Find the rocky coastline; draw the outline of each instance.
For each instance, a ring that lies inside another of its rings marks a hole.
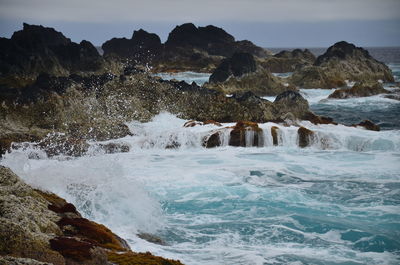
[[[314,124],[336,124],[331,118],[319,116],[312,112],[307,101],[299,92],[299,88],[338,88],[329,98],[364,97],[388,92],[379,82],[394,82],[392,74],[387,66],[371,57],[366,50],[345,42],[338,42],[317,58],[308,50],[283,51],[275,55],[249,41],[238,41],[223,29],[214,26],[198,27],[191,23],[174,27],[164,44],[156,34],[142,30],[134,31],[131,39],[114,38],[102,44],[103,56],[88,40],[76,44],[55,29],[26,24],[9,39],[0,37],[0,156],[28,142],[41,149],[50,157],[59,155],[82,156],[89,150],[88,141],[105,141],[133,134],[125,123],[135,120],[145,123],[161,112],[168,112],[188,121],[186,127],[208,124],[235,123],[231,128],[222,127],[210,133],[202,142],[205,149],[221,146],[221,136],[224,130],[230,131],[229,145],[238,147],[262,146],[263,136],[258,123],[272,122],[298,127],[298,144],[300,148],[308,147],[315,136],[313,131],[300,125],[298,121],[308,121]],[[149,253],[133,253],[125,241],[105,227],[82,217],[71,204],[53,194],[33,189],[7,168],[0,167],[1,224],[0,229],[0,264],[182,264],[178,261],[156,257]],[[212,73],[209,81],[202,86],[174,80],[167,81],[154,76],[155,72],[191,71]],[[107,153],[129,151],[129,146],[111,143],[97,146]],[[375,131],[380,128],[368,120],[356,125]],[[278,144],[279,127],[272,127],[270,132],[274,145]],[[294,72],[290,77],[282,78],[272,73]],[[245,136],[249,131],[254,135],[252,142],[248,143]],[[273,102],[266,100],[264,96],[277,96]],[[357,82],[353,87],[347,86],[349,80]],[[22,207],[28,211],[13,211]]]

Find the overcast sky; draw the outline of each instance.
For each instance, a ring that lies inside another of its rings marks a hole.
[[[326,47],[340,40],[346,40],[354,43],[359,46],[400,46],[400,0],[245,0],[147,0],[143,1],[129,0],[0,0],[0,36],[10,37],[13,32],[22,28],[22,22],[33,24],[40,24],[56,28],[74,41],[80,41],[86,39],[98,45],[113,37],[131,37],[133,30],[141,28],[158,34],[164,41],[175,25],[187,22],[193,22],[197,25],[205,26],[211,24],[222,27],[239,40],[248,39],[261,46],[268,47]]]

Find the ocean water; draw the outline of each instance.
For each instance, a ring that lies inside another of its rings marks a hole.
[[[93,141],[89,155],[77,158],[63,157],[48,158],[42,151],[31,148],[15,150],[4,157],[0,163],[11,168],[27,182],[34,186],[54,192],[75,204],[84,216],[106,225],[128,241],[133,251],[150,251],[157,255],[180,260],[188,265],[211,264],[241,264],[245,265],[288,264],[298,265],[305,264],[331,265],[388,264],[400,264],[400,125],[397,113],[400,102],[377,96],[360,99],[326,100],[332,90],[301,90],[313,110],[339,120],[341,114],[346,122],[355,123],[367,118],[379,122],[384,130],[378,132],[340,125],[314,125],[306,121],[300,124],[316,132],[311,147],[298,148],[297,127],[267,123],[258,125],[263,129],[264,144],[259,147],[227,147],[230,129],[223,129],[223,146],[211,149],[202,148],[203,138],[222,128],[211,125],[183,128],[185,121],[167,113],[162,113],[147,123],[131,122],[127,124],[134,135],[111,141],[130,145],[130,151],[126,153],[104,154]],[[153,244],[138,237],[137,233],[149,233],[161,237],[166,245]],[[279,145],[273,146],[270,131],[272,126],[279,127]],[[183,79],[192,81],[192,75],[180,74]],[[254,135],[247,133],[247,142],[251,142]],[[206,75],[198,74],[195,78],[206,79]],[[224,128],[234,124],[223,124]]]

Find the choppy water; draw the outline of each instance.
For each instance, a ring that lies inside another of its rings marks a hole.
[[[400,264],[400,134],[398,118],[392,112],[398,111],[399,102],[378,96],[361,99],[325,100],[332,90],[301,90],[314,110],[339,120],[341,115],[351,124],[366,118],[379,121],[386,130],[378,132],[344,126],[301,124],[317,133],[311,147],[302,149],[297,146],[297,127],[286,127],[272,123],[260,124],[264,132],[264,146],[239,148],[226,146],[229,129],[225,135],[224,146],[208,150],[201,146],[203,137],[220,128],[212,125],[183,128],[185,121],[167,113],[160,114],[150,123],[133,122],[128,125],[135,135],[116,140],[131,146],[131,151],[127,153],[105,154],[98,151],[94,145],[90,155],[72,159],[63,157],[49,158],[39,150],[17,150],[7,155],[0,163],[10,167],[30,184],[52,191],[74,203],[85,216],[105,224],[127,240],[134,251],[148,251],[170,258],[179,259],[186,264],[243,264],[248,265],[275,264]],[[168,245],[162,246],[153,244],[139,238],[137,232],[146,232],[160,236]],[[270,131],[271,125],[280,127],[279,146],[273,146]],[[168,146],[178,145],[179,149],[164,149]],[[384,122],[393,122],[385,127]]]

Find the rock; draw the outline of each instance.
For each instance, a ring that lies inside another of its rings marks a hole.
[[[33,259],[27,258],[20,258],[9,256],[0,256],[0,265],[52,265],[52,264],[45,262],[41,262]]]
[[[365,120],[361,122],[358,124],[352,126],[359,126],[363,127],[368,130],[376,131],[380,131],[380,127],[372,122],[373,121],[367,120]]]
[[[271,129],[271,134],[273,141],[273,145],[275,146],[279,145],[279,128],[276,126],[272,126]]]
[[[32,82],[41,73],[48,73],[53,75],[64,76],[74,73],[90,73],[99,72],[104,70],[105,62],[91,43],[87,41],[83,41],[79,44],[72,42],[61,33],[56,31],[52,28],[47,28],[42,26],[30,25],[24,23],[23,30],[15,32],[10,39],[0,38],[0,87],[11,88],[20,88]]]
[[[203,146],[207,148],[212,148],[220,146],[221,144],[220,133],[222,133],[218,131],[216,132],[211,134],[204,138],[203,142]]]
[[[329,117],[326,117],[313,114],[315,113],[310,112],[306,112],[302,117],[302,119],[307,120],[313,123],[314,124],[318,125],[319,124],[330,124],[337,125],[337,123],[333,121],[333,119]]]
[[[46,152],[47,156],[50,157],[62,155],[71,156],[75,157],[84,155],[89,149],[89,144],[83,139],[70,137],[62,134],[50,134],[45,138],[40,141],[37,146]]]
[[[298,143],[299,147],[303,148],[311,145],[311,144],[313,140],[314,132],[304,127],[300,127],[298,130]]]
[[[301,94],[295,91],[288,90],[280,94],[275,98],[274,105],[276,109],[277,114],[276,116],[280,118],[288,113],[291,113],[291,116],[295,116],[293,117],[301,119],[309,112],[309,108],[308,101],[301,96]]]
[[[369,55],[368,51],[364,49],[343,41],[341,41],[328,48],[327,51],[316,59],[314,66],[311,66],[296,70],[291,79],[292,83],[303,88],[337,88],[345,85],[345,80],[358,81],[375,81],[382,80],[386,82],[393,82],[394,80],[393,76],[389,68],[383,63],[376,60]]]
[[[362,82],[357,82],[353,87],[346,89],[339,89],[335,90],[332,94],[327,97],[329,98],[344,99],[348,98],[359,97],[366,97],[384,93],[390,93],[388,90],[384,89],[381,83],[377,82],[368,82],[370,83]]]
[[[128,144],[120,143],[108,143],[106,144],[99,144],[100,149],[104,151],[106,154],[121,153],[129,152],[130,151],[130,147]]]
[[[240,121],[236,123],[236,124],[233,128],[230,134],[229,145],[232,146],[239,146],[243,147],[250,146],[262,146],[263,144],[263,136],[262,129],[258,127],[258,124],[253,122],[245,121]],[[249,133],[252,137],[246,137]]]
[[[40,265],[49,264],[60,265],[71,264],[96,265],[121,264],[168,264],[175,265],[182,264],[178,261],[170,260],[155,256],[150,253],[133,253],[126,242],[104,226],[81,217],[73,205],[68,203],[57,195],[33,189],[18,178],[11,170],[0,166],[0,223],[0,256],[0,264],[4,261],[8,264],[25,264]]]
[[[166,245],[168,245],[162,239],[154,235],[147,233],[141,233],[137,234],[138,237],[147,241],[151,243],[152,243],[165,246]]]
[[[331,70],[316,66],[306,66],[300,68],[296,70],[293,74],[288,80],[293,84],[299,87],[304,88],[315,88],[330,89],[340,87],[342,87],[346,85],[345,79],[340,76],[340,71],[333,73],[327,73]]]
[[[311,65],[315,63],[316,57],[307,49],[304,50],[296,49],[292,51],[282,51],[275,55],[267,58],[261,61],[261,65],[266,69],[274,73],[282,73],[293,72],[297,69],[305,66],[306,65]]]
[[[212,74],[209,80],[214,83],[226,81],[230,76],[239,77],[245,74],[257,71],[256,70],[256,63],[253,56],[248,53],[234,53],[231,57],[222,61],[222,62]]]
[[[143,64],[152,63],[156,56],[160,56],[163,50],[163,46],[159,37],[159,36],[153,33],[149,33],[141,29],[134,32],[131,39],[121,38],[114,38],[110,40],[105,42],[102,46],[104,52],[104,56],[117,56],[126,59],[133,60],[133,64],[141,63]]]

